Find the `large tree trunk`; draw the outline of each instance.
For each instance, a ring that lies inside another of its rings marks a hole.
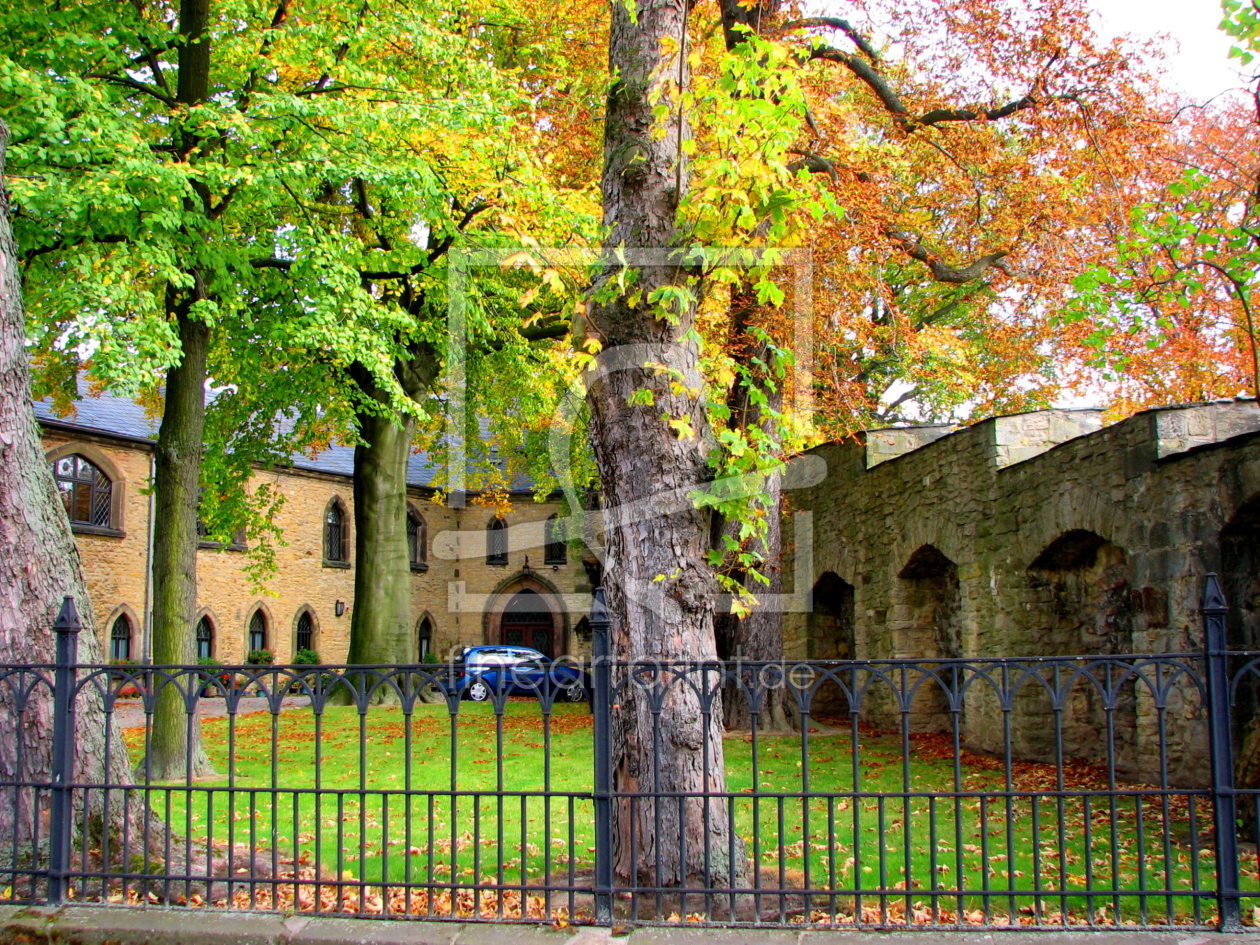
[[[156,665],[190,665],[196,662],[193,622],[196,598],[197,513],[203,445],[209,328],[181,312],[178,323],[182,352],[181,362],[167,372],[164,410],[155,453],[155,517],[152,567],[153,589],[152,656]],[[144,771],[146,778],[159,780],[205,777],[214,772],[201,746],[199,718],[186,712],[182,689],[196,684],[188,675],[177,684],[169,683],[159,689]]]
[[[192,304],[205,296],[199,273],[194,272],[192,289],[167,288],[167,310],[175,317],[182,351],[180,362],[167,372],[164,409],[155,455],[154,502],[156,519],[151,567],[154,592],[152,622],[152,653],[155,664],[195,664],[193,621],[196,601],[197,523],[205,414],[205,387],[208,375],[209,329],[191,310]],[[201,745],[199,716],[187,713],[181,687],[169,682],[159,690],[145,765],[145,777],[160,780],[204,777],[214,773]],[[210,47],[208,36],[209,0],[180,0],[180,43],[177,101],[190,107],[206,100],[209,93]],[[194,133],[180,129],[178,141],[184,154],[191,154],[200,142]],[[183,687],[195,686],[195,680],[187,675],[180,681]]]
[[[0,478],[0,650],[6,663],[52,663],[56,651],[52,624],[64,596],[74,598],[86,628],[78,636],[79,662],[100,664],[102,657],[77,550],[44,453],[31,407],[24,324],[14,242],[9,222],[9,199],[2,183],[7,127],[0,121],[0,465],[5,473]],[[20,677],[10,676],[0,685],[0,784],[0,838],[0,870],[12,868],[11,853],[16,849],[19,861],[35,855],[32,845],[36,836],[47,840],[47,825],[39,822],[46,795],[37,803],[30,788],[9,787],[17,783],[48,782],[51,756],[52,699],[47,687],[33,686],[20,697],[24,707],[18,709]],[[124,785],[130,782],[126,753],[117,728],[108,739],[102,703],[94,687],[88,685],[77,698],[74,757],[76,780]],[[114,791],[109,818],[111,827],[121,816],[123,806]],[[88,801],[100,813],[106,799],[97,791]],[[15,887],[15,898],[26,891]]]
[[[648,300],[654,289],[687,285],[687,273],[673,260],[632,260],[634,287],[610,299],[607,285],[596,287],[589,325],[605,348],[588,390],[592,436],[606,510],[608,565],[606,576],[616,658],[637,661],[716,660],[713,620],[717,581],[708,561],[709,515],[693,506],[689,495],[708,479],[705,405],[691,391],[701,390],[696,346],[686,338],[694,323],[694,305],[663,318]],[[685,681],[658,675],[659,693],[630,682],[619,692],[613,790],[618,794],[614,867],[624,879],[655,886],[743,884],[747,865],[727,813],[719,674],[709,671]],[[688,180],[680,142],[686,131],[678,114],[659,122],[653,116],[652,91],[665,83],[688,80],[678,49],[664,55],[662,39],[682,40],[686,27],[686,0],[653,0],[636,4],[636,20],[624,4],[613,4],[609,67],[616,79],[608,97],[602,189],[605,221],[609,228],[605,280],[616,273],[618,248],[668,253],[676,247],[675,214]],[[668,374],[646,366],[650,362],[666,363],[673,371]],[[657,801],[639,796],[644,792],[674,795]],[[653,406],[642,405],[642,390],[652,392]],[[662,421],[662,415],[674,419],[678,430]]]
[[[361,413],[358,418],[359,434],[364,443],[356,447],[354,464],[355,584],[348,663],[355,664],[389,664],[415,661],[410,627],[410,571],[406,531],[407,511],[406,473],[416,423],[410,418]]]
[[[410,567],[406,533],[407,511],[407,474],[416,420],[388,409],[388,396],[379,389],[369,373],[356,364],[349,375],[365,396],[382,405],[379,411],[361,410],[357,417],[361,445],[356,447],[354,472],[355,592],[348,660],[350,664],[387,664],[415,662],[415,644],[410,628]],[[419,403],[433,385],[441,363],[435,350],[424,342],[413,342],[395,365],[395,377],[410,400]],[[349,690],[339,690],[338,698],[346,698]]]

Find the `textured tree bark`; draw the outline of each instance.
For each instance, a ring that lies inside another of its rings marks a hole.
[[[686,339],[694,321],[694,305],[663,318],[647,300],[656,288],[686,285],[688,273],[670,254],[676,245],[675,214],[688,177],[680,142],[687,132],[679,114],[658,122],[653,116],[652,91],[667,82],[687,82],[684,60],[679,58],[688,18],[686,0],[651,0],[637,4],[633,21],[624,4],[613,4],[609,67],[616,79],[608,95],[602,187],[605,223],[610,228],[604,281],[618,274],[617,249],[665,254],[653,261],[630,259],[634,290],[611,293],[598,283],[589,313],[589,327],[605,348],[598,369],[588,380],[592,440],[600,474],[605,511],[608,559],[606,584],[613,623],[613,654],[624,661],[716,660],[713,624],[717,586],[713,568],[704,560],[710,536],[710,515],[694,507],[689,495],[710,477],[704,406],[695,392],[701,390],[696,346]],[[614,750],[614,790],[617,795],[614,866],[621,877],[656,886],[743,884],[748,866],[720,795],[725,789],[719,674],[679,680],[660,672],[643,687],[631,679],[619,693]],[[631,396],[642,389],[652,392],[653,406],[632,405]],[[671,795],[657,800],[635,796],[644,792]],[[662,39],[679,44],[666,55]],[[649,361],[670,366],[667,372],[648,366]]]
[[[167,372],[164,409],[155,452],[154,503],[152,657],[156,665],[190,665],[196,662],[193,622],[196,597],[197,516],[203,447],[209,328],[180,312],[178,325],[182,351],[181,361]],[[194,678],[185,675],[177,682],[160,685],[153,718],[152,733],[144,766],[145,776],[156,780],[207,777],[214,772],[201,746],[199,718],[194,714],[190,719],[181,689],[196,685]]]
[[[411,419],[363,413],[359,417],[359,433],[364,442],[355,449],[354,503],[355,591],[348,662],[352,664],[374,664],[414,662],[414,649],[410,631],[410,572],[406,531],[406,476],[415,424]]]
[[[348,662],[352,664],[387,664],[415,662],[415,642],[410,629],[410,569],[406,533],[407,509],[407,473],[416,421],[387,407],[387,398],[376,386],[368,372],[356,365],[349,375],[365,396],[381,404],[381,411],[361,411],[357,417],[362,445],[356,447],[354,476],[355,594]],[[424,342],[415,342],[395,366],[395,373],[406,395],[418,403],[431,388],[441,365],[436,351]],[[347,698],[349,690],[338,690],[338,699]],[[384,689],[378,691],[378,699],[387,697]]]
[[[78,639],[79,662],[100,663],[102,657],[78,553],[43,450],[31,405],[23,315],[15,247],[9,222],[9,197],[2,183],[7,127],[0,121],[0,466],[5,472],[0,478],[0,650],[6,663],[52,663],[56,649],[52,625],[64,596],[73,596],[86,627]],[[0,783],[49,781],[53,701],[47,687],[32,686],[19,710],[16,676],[0,682]],[[74,761],[76,778],[93,782],[131,783],[126,754],[117,729],[107,741],[102,703],[94,687],[88,685],[77,698]],[[39,824],[41,814],[29,789],[6,789],[0,792],[0,835],[6,839],[0,851],[0,867],[8,868],[15,843],[21,860],[36,836],[47,838],[47,824]],[[115,791],[110,808],[110,827],[122,818],[123,806]],[[88,822],[100,824],[104,799],[98,792],[90,798],[95,813]],[[75,823],[83,823],[81,806]]]

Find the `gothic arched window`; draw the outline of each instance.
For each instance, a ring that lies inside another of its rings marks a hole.
[[[550,565],[561,565],[567,563],[567,548],[558,514],[552,514],[545,522],[545,540],[544,563]]]
[[[264,650],[268,648],[267,643],[267,620],[260,608],[254,612],[250,620],[248,634],[248,651]]]
[[[348,523],[345,507],[339,498],[334,497],[327,506],[324,521],[324,564],[334,566],[349,566]]]
[[[314,650],[314,623],[310,610],[303,610],[298,617],[295,629],[294,650]]]
[[[202,616],[198,622],[195,630],[196,650],[198,659],[209,659],[213,657],[214,649],[214,628],[211,619],[207,616]]]
[[[415,571],[424,571],[428,569],[427,560],[427,525],[422,515],[410,506],[407,513],[407,536],[410,568]]]
[[[79,453],[57,458],[52,465],[55,482],[63,504],[72,525],[84,525],[101,528],[112,528],[112,496],[113,484],[107,475],[93,463]]]
[[[126,614],[120,614],[111,627],[110,640],[110,661],[125,661],[132,659],[132,642],[133,630],[131,622]]]
[[[487,540],[486,563],[490,565],[507,565],[508,558],[507,523],[500,517],[496,516],[487,524]]]

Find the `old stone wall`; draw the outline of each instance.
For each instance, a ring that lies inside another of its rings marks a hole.
[[[996,418],[956,431],[873,431],[853,442],[820,446],[811,452],[828,466],[823,482],[791,493],[791,510],[809,513],[812,523],[812,612],[784,615],[785,643],[789,656],[932,659],[1191,652],[1201,647],[1198,603],[1206,573],[1220,571],[1234,600],[1230,628],[1239,647],[1259,640],[1256,605],[1260,600],[1252,550],[1260,530],[1260,409],[1241,400],[1148,411],[1102,429],[1097,412],[1049,411]],[[1083,678],[1063,685],[1057,707],[1048,690],[1029,684],[1002,705],[1001,684],[973,686],[961,708],[964,735],[973,748],[1002,751],[1008,712],[1014,752],[1040,758],[1054,750],[1054,711],[1061,712],[1065,754],[1097,757],[1111,716],[1122,775],[1151,777],[1162,715],[1177,769],[1167,774],[1175,784],[1201,781],[1206,748],[1197,695],[1175,691],[1160,712],[1145,680],[1126,677],[1105,694]],[[940,686],[924,685],[911,703],[910,725],[917,730],[948,730],[953,724]],[[901,721],[890,695],[873,689],[861,708],[876,725]],[[848,703],[836,692],[821,694],[826,710],[845,711]],[[790,581],[799,549],[789,548],[783,571]],[[1095,662],[1091,674],[1104,678],[1107,665]]]

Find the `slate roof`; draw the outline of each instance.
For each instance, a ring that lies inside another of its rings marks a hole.
[[[49,400],[36,401],[33,405],[37,419],[44,425],[53,428],[115,438],[135,443],[152,443],[157,437],[159,419],[147,415],[145,408],[129,399],[104,392],[97,394],[90,393],[85,383],[81,382],[74,413],[65,417],[57,416]],[[289,463],[293,468],[349,477],[353,474],[354,446],[335,445],[312,457],[294,453]],[[408,466],[407,482],[410,487],[431,488],[443,467],[425,452],[411,454]],[[528,477],[517,476],[510,485],[511,491],[531,491],[534,485]],[[488,434],[488,426],[482,423],[483,433]]]
[[[50,400],[40,400],[33,403],[35,415],[42,424],[103,435],[109,435],[135,441],[153,441],[157,436],[158,420],[147,416],[144,408],[133,401],[106,393],[91,395],[81,383],[75,412],[68,416],[60,416],[53,410]]]

